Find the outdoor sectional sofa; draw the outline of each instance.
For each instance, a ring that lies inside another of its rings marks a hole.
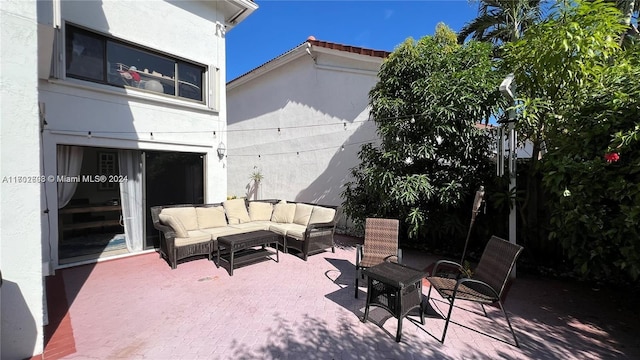
[[[211,259],[218,246],[217,239],[222,236],[244,233],[259,230],[269,230],[281,236],[279,244],[286,253],[291,248],[299,251],[306,262],[308,255],[330,248],[335,252],[334,237],[337,207],[310,203],[269,200],[248,201],[244,199],[235,199],[216,204],[155,206],[150,209],[154,226],[160,233],[159,249],[161,257],[165,258],[172,268],[176,268],[179,261],[198,255],[204,255]]]

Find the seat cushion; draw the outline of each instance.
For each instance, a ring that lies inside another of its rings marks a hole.
[[[296,203],[287,203],[284,201],[278,202],[280,203],[275,204],[271,219],[272,222],[281,223],[293,223],[295,213],[296,209]]]
[[[176,234],[176,237],[181,238],[185,238],[189,236],[186,229],[180,220],[176,217],[160,212],[159,217],[160,221],[165,225],[169,226],[173,229]]]
[[[273,211],[273,206],[271,203],[254,201],[249,203],[249,216],[252,221],[270,221]]]
[[[198,228],[197,214],[196,213],[195,207],[190,206],[186,207],[178,207],[166,208],[162,209],[161,214],[165,214],[170,215],[176,218],[181,221],[187,231],[192,230],[197,230]]]
[[[269,227],[269,230],[278,234],[300,240],[304,239],[304,234],[306,230],[306,227],[298,224],[274,224]]]
[[[301,225],[306,227],[308,224],[313,210],[313,206],[308,204],[296,203],[295,205],[296,207],[294,215],[293,223],[296,224]]]
[[[336,211],[335,209],[321,206],[313,206],[313,210],[311,216],[309,220],[309,224],[315,224],[332,222],[334,220]]]
[[[246,233],[247,231],[243,229],[234,228],[230,226],[226,226],[228,227],[209,228],[200,230],[209,234],[210,234],[212,239],[216,240],[221,236],[233,235],[242,233]]]
[[[193,230],[188,232],[189,237],[207,237],[210,239],[212,239],[211,234],[208,233],[201,230]]]
[[[252,222],[233,225],[229,226],[236,229],[240,229],[246,232],[261,230],[269,230],[269,223],[264,222],[260,221],[262,222]]]
[[[230,224],[237,223],[243,223],[251,221],[247,209],[244,199],[233,199],[222,202],[228,219]]]
[[[197,207],[196,209],[198,225],[199,229],[206,228],[222,227],[227,226],[226,216],[223,206],[217,206],[215,207]]]

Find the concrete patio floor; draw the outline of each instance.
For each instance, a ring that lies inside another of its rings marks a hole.
[[[369,322],[362,323],[367,287],[361,287],[359,299],[354,299],[354,279],[355,243],[360,240],[338,235],[336,253],[327,252],[310,256],[307,262],[291,254],[280,254],[280,262],[263,261],[236,268],[232,277],[226,269],[204,259],[182,263],[174,271],[155,253],[59,270],[54,281],[48,282],[48,292],[60,294],[50,304],[50,321],[44,359],[85,359],[486,359],[640,359],[640,329],[638,312],[618,308],[608,292],[594,290],[579,284],[520,275],[511,288],[505,304],[521,347],[512,346],[513,340],[499,309],[487,306],[488,318],[482,317],[479,305],[461,302],[454,310],[445,343],[438,342],[445,321],[431,312],[422,326],[415,318],[404,320],[402,342],[394,341],[397,323],[384,309],[371,307]],[[436,260],[433,256],[405,250],[405,264],[424,269]],[[445,312],[448,307],[436,295],[430,305]]]

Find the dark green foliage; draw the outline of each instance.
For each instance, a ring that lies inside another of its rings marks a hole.
[[[637,80],[640,73],[633,47],[624,53],[618,42],[625,29],[620,12],[612,4],[601,1],[577,2],[573,5],[562,9],[548,20],[529,29],[521,40],[505,46],[504,66],[513,70],[519,87],[520,107],[519,130],[534,142],[534,158],[530,172],[540,171],[547,199],[546,206],[549,212],[549,238],[562,244],[577,273],[586,277],[613,281],[625,278],[637,279],[640,274],[640,237],[637,230],[640,219],[639,157],[638,141],[633,135],[640,117],[640,94]],[[608,163],[603,156],[612,152],[620,152],[620,161]],[[544,155],[538,164],[538,152]]]
[[[357,222],[372,216],[398,218],[409,239],[422,242],[426,239],[448,241],[463,237],[467,229],[470,206],[464,208],[462,218],[459,213],[473,195],[477,187],[492,177],[496,169],[490,160],[490,137],[488,132],[477,127],[478,123],[488,120],[501,98],[497,89],[502,77],[496,70],[492,61],[490,45],[472,41],[460,46],[455,41],[455,34],[440,24],[434,36],[428,36],[416,41],[408,39],[395,50],[383,64],[379,73],[379,81],[370,94],[371,114],[377,125],[380,144],[363,146],[359,154],[361,164],[352,169],[353,180],[348,183],[343,193],[345,212]]]
[[[565,129],[554,136],[554,148],[544,157],[544,184],[553,197],[550,202],[552,232],[549,236],[563,244],[578,271],[586,277],[609,280],[622,279],[624,274],[635,280],[640,276],[640,144],[636,135],[640,126],[640,86],[637,81],[640,76],[640,67],[633,65],[611,70],[603,84],[590,90],[584,104],[574,109],[572,116],[567,118]],[[614,153],[619,154],[619,160],[607,162],[605,155]]]

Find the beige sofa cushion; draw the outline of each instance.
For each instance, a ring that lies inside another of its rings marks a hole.
[[[242,231],[247,232],[262,230],[269,230],[270,223],[264,222],[265,221],[260,221],[258,222],[253,222],[245,223],[241,224],[231,225],[229,226],[236,229],[244,230]]]
[[[301,225],[297,224],[272,224],[269,229],[271,231],[281,235],[286,236],[300,240],[304,238],[304,234],[306,230],[306,226]]]
[[[178,218],[171,215],[167,215],[162,212],[159,214],[159,218],[162,223],[169,226],[173,229],[176,234],[176,238],[185,238],[189,236],[187,231],[182,223]]]
[[[312,205],[297,203],[294,216],[293,223],[305,226],[307,226],[312,213],[313,207]]]
[[[292,203],[287,203],[284,201],[278,202],[280,203],[275,204],[271,219],[272,222],[283,223],[293,223],[295,213],[296,209],[296,204]]]
[[[335,216],[336,210],[331,208],[328,208],[320,206],[313,206],[313,210],[311,216],[309,220],[309,224],[327,223],[333,221]]]
[[[217,240],[220,236],[224,236],[238,234],[248,232],[244,229],[239,229],[229,226],[225,227],[212,228],[202,229],[201,231],[208,233],[211,237],[212,239]]]
[[[175,242],[175,246],[182,246],[189,245],[206,242],[212,240],[212,236],[209,234],[198,230],[188,231],[188,237],[176,237]]]
[[[270,220],[272,215],[273,210],[273,206],[271,203],[254,201],[249,203],[249,216],[252,221],[266,221]]]
[[[162,209],[161,214],[171,215],[181,221],[187,231],[192,230],[198,230],[198,224],[196,212],[195,207],[188,206],[190,207],[182,207],[166,208]]]
[[[196,207],[197,218],[198,224],[200,229],[207,228],[211,228],[227,226],[227,223],[225,215],[225,209],[221,206],[214,207]]]
[[[250,222],[251,220],[247,211],[246,205],[244,199],[233,199],[222,202],[227,216],[229,220],[229,224]]]

